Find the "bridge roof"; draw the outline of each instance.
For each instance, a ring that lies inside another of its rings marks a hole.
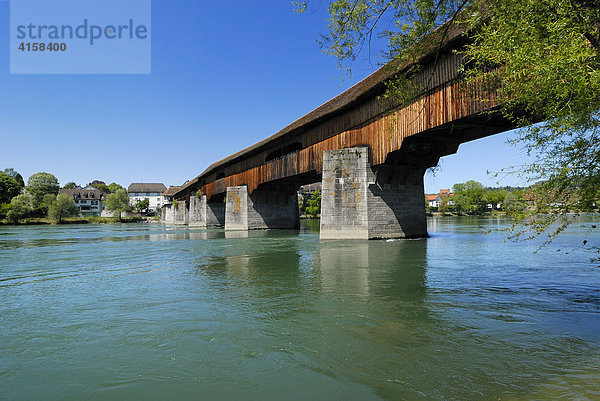
[[[387,80],[401,72],[407,70],[412,66],[429,58],[434,58],[437,50],[447,47],[462,35],[463,31],[458,25],[447,22],[425,38],[421,40],[417,57],[412,60],[406,60],[396,59],[392,60],[350,88],[287,126],[273,135],[251,146],[213,163],[203,172],[182,186],[176,195],[195,184],[204,176],[208,175],[221,167],[231,164],[235,161],[263,150],[272,141],[291,135],[320,122],[348,108],[382,88]]]

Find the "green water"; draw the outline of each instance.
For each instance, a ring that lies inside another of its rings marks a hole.
[[[596,234],[585,228],[592,220],[582,220],[552,245],[533,255],[533,245],[505,243],[503,233],[483,234],[487,229],[503,227],[502,221],[442,218],[429,220],[430,239],[398,241],[320,241],[314,222],[304,223],[301,231],[260,231],[230,234],[220,230],[207,231],[149,224],[22,227],[0,227],[0,400],[251,400],[488,400],[581,399],[600,400],[600,270],[580,247],[582,240]]]

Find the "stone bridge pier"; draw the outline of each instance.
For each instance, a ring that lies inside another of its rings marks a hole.
[[[271,186],[257,189],[250,195],[247,186],[242,186],[227,187],[225,215],[225,230],[282,229],[291,229],[299,227],[299,215],[297,193],[297,187],[292,185]]]
[[[168,212],[167,217],[169,217],[169,214],[172,214],[171,221],[168,221],[169,223],[177,225],[187,225],[189,221],[189,213],[186,201],[180,201],[174,202],[170,209],[170,212]]]
[[[398,238],[415,238],[427,236],[423,177],[426,170],[430,165],[435,165],[440,157],[415,165],[396,165],[392,163],[375,167],[371,167],[369,147],[356,147],[324,152],[323,161],[322,192],[322,204],[320,226],[320,239],[375,239]]]
[[[221,200],[217,200],[213,202],[208,202],[206,195],[197,196],[195,195],[191,195],[189,200],[188,223],[191,226],[203,228],[216,227],[223,227],[225,224],[225,203]]]

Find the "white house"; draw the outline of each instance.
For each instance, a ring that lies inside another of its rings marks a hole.
[[[71,196],[80,212],[84,216],[100,216],[104,208],[104,203],[106,200],[107,194],[97,189],[74,188],[76,189],[60,189],[59,194],[63,193]]]
[[[452,206],[455,202],[450,198],[455,195],[449,191],[451,190],[447,189],[441,189],[439,194],[427,195],[426,196],[427,201],[429,205],[429,207],[433,207],[437,208],[440,206],[441,202],[442,196],[444,196],[449,199],[448,200],[448,205]]]
[[[132,183],[128,188],[128,192],[131,204],[134,205],[138,200],[149,199],[149,210],[155,211],[161,208],[165,201],[165,200],[162,194],[167,190],[166,186],[162,183]]]

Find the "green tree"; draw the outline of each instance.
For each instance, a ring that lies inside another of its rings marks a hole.
[[[110,194],[111,192],[109,188],[110,187],[105,184],[96,182],[96,183],[89,184],[93,187],[105,193]]]
[[[305,210],[307,214],[315,218],[318,217],[321,211],[321,192],[317,190],[317,191],[313,192],[311,196],[308,200],[306,209]]]
[[[146,212],[148,209],[150,205],[149,199],[145,198],[144,199],[138,200],[135,204],[135,208],[137,212]]]
[[[63,218],[68,217],[77,216],[79,212],[77,207],[72,197],[67,194],[59,194],[49,206],[48,209],[48,217],[51,219],[61,223]]]
[[[10,202],[13,197],[17,196],[20,192],[22,187],[18,183],[14,178],[3,172],[0,172],[0,204],[5,204]]]
[[[491,204],[493,209],[498,209],[498,205],[503,206],[507,192],[503,190],[493,189],[491,190],[487,190],[484,195],[484,200],[487,204]]]
[[[22,176],[16,171],[12,168],[8,168],[4,170],[4,173],[8,175],[14,179],[19,184],[21,188],[25,188],[25,184]]]
[[[453,191],[455,194],[453,198],[457,211],[469,214],[482,214],[486,209],[486,203],[484,199],[485,190],[482,184],[476,181],[470,180],[465,183],[461,183],[453,185]]]
[[[63,189],[73,189],[77,187],[77,184],[74,182],[69,182],[63,186]]]
[[[42,204],[45,210],[47,211],[52,204],[55,203],[57,196],[52,194],[47,194],[43,196]]]
[[[7,215],[10,209],[10,204],[0,204],[0,219],[4,219]]]
[[[526,206],[526,203],[521,193],[516,191],[512,191],[507,193],[504,202],[503,207],[505,211],[512,212],[520,212],[524,210]]]
[[[527,216],[517,234],[528,232],[536,236],[555,226],[555,235],[569,223],[569,212],[591,202],[600,181],[600,57],[600,3],[596,0],[448,0],[431,1],[411,0],[331,0],[329,4],[329,31],[321,37],[320,43],[324,51],[336,57],[340,67],[350,71],[353,60],[371,49],[370,38],[381,38],[388,43],[383,53],[384,60],[417,60],[422,48],[439,48],[451,31],[463,31],[467,45],[463,52],[467,64],[463,73],[466,80],[486,84],[502,104],[501,113],[522,128],[512,143],[523,146],[536,160],[530,165],[506,170],[521,175],[531,182],[540,180],[545,182],[536,188],[539,199],[547,199],[547,215]],[[410,77],[404,76],[389,85],[387,97],[411,92]],[[308,1],[296,2],[301,12],[306,9]],[[419,69],[418,63],[411,71]]]
[[[131,210],[130,200],[129,196],[127,192],[124,188],[120,188],[115,193],[108,195],[106,202],[106,210],[111,211],[117,213],[120,221],[122,212],[127,212]]]
[[[10,208],[7,214],[7,220],[13,224],[17,224],[23,219],[29,216],[32,212],[32,207],[31,203],[32,199],[29,195],[25,194],[20,194],[12,199],[10,204]]]
[[[59,183],[57,178],[52,174],[44,172],[39,172],[29,177],[27,184],[26,192],[31,196],[31,202],[34,212],[41,212],[45,214],[46,210],[44,207],[43,201],[44,195],[49,194],[56,196],[59,190]]]
[[[114,183],[112,183],[108,185],[109,193],[116,193],[118,189],[123,189],[125,188],[118,184],[113,182]]]
[[[439,204],[438,209],[439,212],[444,213],[448,212],[449,208],[449,196],[444,193],[442,194],[440,194],[440,200]]]

